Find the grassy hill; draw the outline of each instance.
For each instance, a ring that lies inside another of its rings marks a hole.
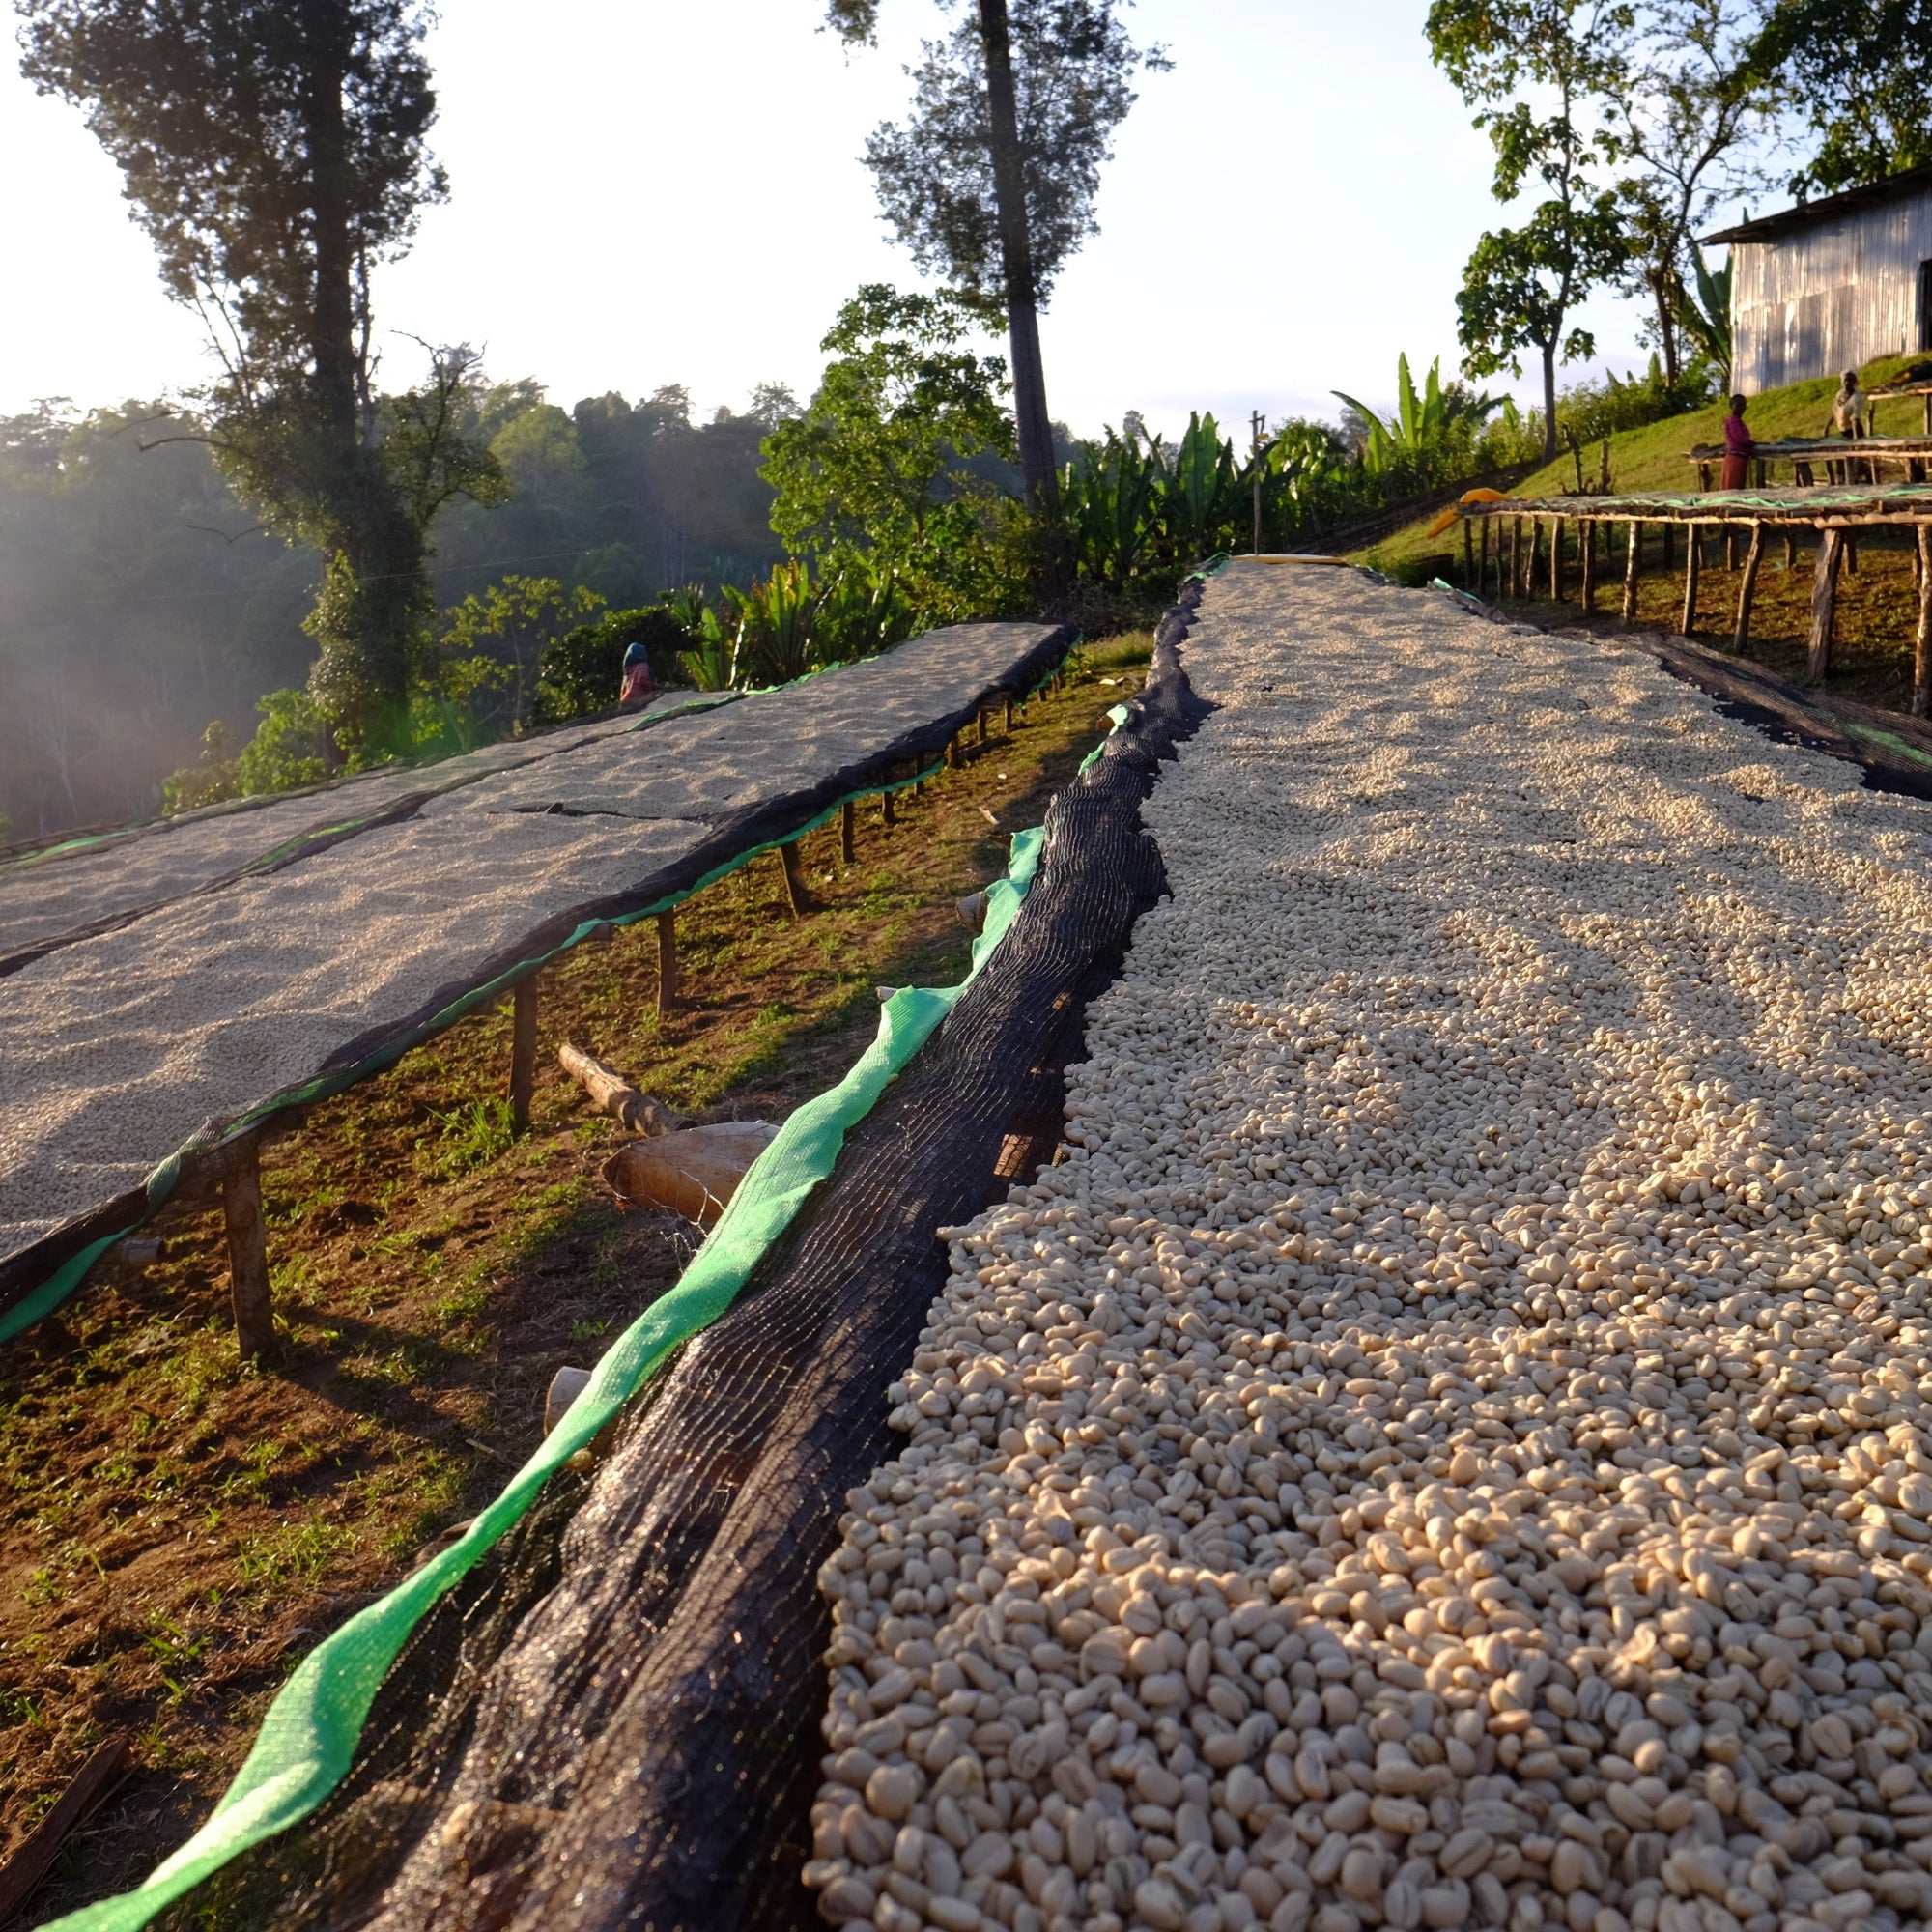
[[[1909,536],[1901,532],[1860,539],[1856,560],[1840,581],[1836,651],[1829,684],[1866,702],[1903,709],[1909,705],[1917,601],[1912,581]],[[1749,656],[1796,682],[1803,682],[1811,582],[1811,541],[1801,534],[1790,557],[1776,540],[1769,547],[1754,604]],[[1684,456],[1693,445],[1719,442],[1727,404],[1715,402],[1704,409],[1612,437],[1609,465],[1612,492],[1695,491],[1698,473]],[[1350,558],[1376,567],[1402,582],[1425,582],[1436,575],[1460,582],[1461,534],[1457,527],[1431,539],[1426,517]],[[1837,379],[1826,378],[1773,389],[1751,399],[1747,418],[1759,440],[1817,435],[1827,426]],[[1639,587],[1637,622],[1676,633],[1681,620],[1684,545],[1679,531],[1668,567],[1653,540]],[[1724,546],[1707,540],[1697,619],[1691,634],[1707,644],[1729,647],[1734,620],[1736,576],[1725,567]],[[1509,494],[1525,499],[1575,492],[1577,459],[1566,449],[1555,463],[1535,470]],[[1918,433],[1922,420],[1918,398],[1881,404],[1878,424],[1881,434]],[[1583,622],[1580,607],[1540,597],[1522,603],[1523,613],[1540,622]],[[1912,358],[1892,357],[1865,364],[1861,372],[1867,390],[1892,378]],[[1614,628],[1616,590],[1602,591],[1594,628]],[[1602,457],[1594,445],[1582,452],[1583,477],[1594,482]]]

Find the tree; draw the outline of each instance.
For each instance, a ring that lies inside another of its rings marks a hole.
[[[508,725],[518,731],[529,719],[528,700],[547,651],[563,634],[592,618],[604,606],[604,599],[582,585],[568,590],[555,579],[511,575],[455,606],[444,614],[445,689],[451,696],[466,697],[490,684],[510,689]]]
[[[778,492],[770,519],[775,531],[792,550],[862,550],[931,581],[956,567],[945,554],[951,549],[970,550],[980,536],[985,491],[961,462],[982,450],[1010,451],[1012,428],[999,398],[1006,385],[1004,363],[959,346],[978,327],[971,305],[954,294],[901,294],[884,285],[867,285],[845,305],[820,346],[833,356],[809,406],[765,437],[763,476]]]
[[[1751,48],[1755,73],[1788,82],[1793,96],[1809,103],[1810,125],[1821,140],[1815,156],[1790,181],[1799,197],[1846,189],[1932,162],[1932,0],[1777,0]]]
[[[428,663],[431,603],[425,570],[427,520],[451,493],[501,495],[501,477],[486,455],[464,445],[457,399],[472,374],[468,351],[437,354],[427,388],[386,405],[376,390],[369,279],[375,265],[406,251],[422,206],[443,198],[447,185],[424,146],[436,101],[420,44],[430,16],[415,0],[22,0],[24,72],[41,89],[85,107],[90,128],[123,170],[128,196],[156,247],[168,294],[203,316],[224,372],[201,396],[195,434],[206,437],[225,472],[275,530],[323,554],[325,581],[308,627],[322,648],[312,684],[324,706],[363,748],[378,749],[405,729],[410,687]]]
[[[1584,119],[1626,86],[1634,12],[1626,0],[1434,0],[1426,24],[1432,56],[1477,113],[1474,124],[1488,132],[1497,156],[1492,190],[1498,203],[1513,203],[1533,180],[1548,191],[1524,224],[1484,233],[1466,266],[1457,307],[1465,369],[1473,378],[1520,369],[1521,351],[1534,348],[1543,364],[1545,462],[1556,454],[1556,365],[1594,353],[1594,340],[1587,330],[1564,325],[1588,291],[1616,275],[1629,258],[1623,223],[1614,194],[1595,179],[1594,168],[1614,163],[1620,153],[1613,129]],[[1516,96],[1533,88],[1536,104]]]
[[[1632,248],[1632,276],[1654,309],[1651,327],[1668,384],[1677,384],[1690,299],[1687,275],[1694,232],[1720,204],[1762,184],[1764,174],[1754,161],[1753,138],[1765,130],[1782,90],[1756,63],[1754,48],[1767,11],[1763,0],[1656,0],[1645,17],[1641,57],[1620,100],[1620,146],[1640,169],[1620,185]]]
[[[909,71],[916,85],[913,116],[905,126],[881,125],[866,149],[887,217],[922,268],[943,275],[977,304],[1006,314],[1013,376],[1020,466],[1025,497],[1036,510],[1053,507],[1057,469],[1038,338],[1038,314],[1064,263],[1097,227],[1094,212],[1101,164],[1110,157],[1113,132],[1136,99],[1129,79],[1140,69],[1164,70],[1171,65],[1161,48],[1137,49],[1116,16],[1116,0],[980,0],[946,41],[923,43],[924,61]],[[877,0],[829,0],[828,22],[849,43],[872,41]]]

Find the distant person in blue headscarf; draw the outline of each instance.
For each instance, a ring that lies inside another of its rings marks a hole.
[[[622,678],[619,699],[620,709],[634,709],[648,701],[655,693],[655,686],[645,643],[640,639],[633,641],[627,648],[622,663]]]

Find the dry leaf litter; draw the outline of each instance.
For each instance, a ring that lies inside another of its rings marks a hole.
[[[1148,806],[1174,895],[1141,922],[1120,981],[1089,1010],[1086,1063],[1069,1071],[1065,1158],[951,1238],[952,1281],[893,1400],[909,1445],[858,1492],[821,1585],[835,1603],[825,1769],[807,1877],[828,1920],[904,1932],[1573,1927],[1573,1932],[1887,1932],[1932,1917],[1932,1461],[1924,1401],[1932,1080],[1927,1055],[1930,807],[1860,791],[1848,767],[1767,743],[1634,653],[1485,625],[1436,594],[1378,589],[1357,575],[1236,565],[1211,585],[1184,658],[1214,714]]]

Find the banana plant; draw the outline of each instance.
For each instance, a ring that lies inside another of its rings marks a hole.
[[[1730,388],[1733,347],[1730,320],[1734,258],[1728,258],[1721,269],[1710,270],[1695,242],[1690,244],[1697,294],[1693,298],[1686,290],[1681,320],[1707,358],[1721,372],[1721,387],[1727,394]]]
[[[1169,545],[1179,560],[1197,561],[1220,547],[1220,540],[1240,524],[1242,518],[1244,479],[1236,462],[1232,442],[1222,440],[1213,413],[1193,412],[1171,463],[1164,463],[1160,493],[1162,521]]]
[[[768,578],[754,581],[747,590],[725,585],[722,594],[739,618],[732,653],[731,683],[743,687],[790,683],[820,665],[816,625],[823,590],[812,583],[809,561],[795,559],[774,566]]]
[[[1157,444],[1145,450],[1132,425],[1124,438],[1108,429],[1105,442],[1097,449],[1090,445],[1065,469],[1062,494],[1063,508],[1078,567],[1091,579],[1119,588],[1136,574],[1156,533],[1155,500],[1162,473]]]
[[[1368,436],[1362,462],[1370,473],[1382,473],[1404,463],[1413,466],[1427,459],[1465,426],[1471,431],[1500,406],[1502,400],[1486,395],[1471,397],[1445,388],[1440,380],[1439,355],[1430,366],[1423,390],[1418,394],[1405,352],[1398,356],[1397,410],[1386,421],[1354,397],[1338,390],[1330,391],[1361,416]]]

